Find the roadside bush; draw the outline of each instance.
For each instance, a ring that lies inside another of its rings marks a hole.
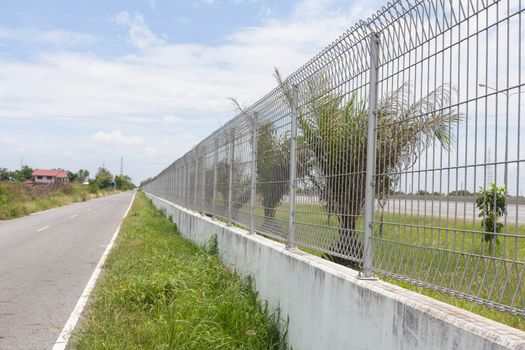
[[[65,185],[61,187],[59,191],[64,194],[69,195],[75,193],[75,188],[70,184],[65,184]]]
[[[97,185],[87,186],[76,183],[70,183],[59,187],[55,185],[30,185],[16,181],[0,181],[0,220],[5,220],[27,215],[31,213],[73,203],[77,201],[85,201],[90,198],[89,193],[94,193],[98,195],[98,189]]]
[[[102,167],[98,169],[95,179],[95,183],[97,184],[99,190],[100,189],[104,189],[112,187],[113,183],[113,176],[110,171]]]
[[[136,187],[132,182],[131,178],[126,175],[122,175],[118,176],[119,175],[115,176],[115,181],[116,189],[123,191],[125,191],[133,189]]]
[[[94,194],[98,194],[99,189],[100,189],[97,183],[95,182],[88,184],[88,189],[89,193]]]

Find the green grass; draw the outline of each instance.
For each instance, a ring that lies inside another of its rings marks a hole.
[[[497,243],[491,247],[482,240],[483,234],[479,220],[470,220],[425,216],[385,213],[383,219],[384,224],[381,232],[379,223],[374,224],[375,250],[374,267],[379,271],[384,271],[388,273],[377,277],[405,288],[416,291],[519,329],[525,330],[525,318],[471,301],[455,297],[451,291],[474,295],[487,300],[498,301],[505,305],[512,305],[519,309],[525,301],[525,281],[519,278],[523,268],[523,263],[515,263],[525,261],[525,225],[508,224],[505,232],[516,237],[500,237]],[[307,205],[299,204],[296,213],[296,237],[299,242],[310,242],[329,250],[337,242],[339,225],[335,215],[328,216],[322,205]],[[440,287],[441,292],[409,283],[395,276],[434,285]],[[299,248],[315,255],[324,256],[321,251],[305,245]],[[287,218],[286,208],[282,206],[285,210],[277,211],[277,218],[283,220],[285,227]],[[363,217],[358,220],[356,230],[363,232]],[[380,213],[376,213],[375,222],[380,221]],[[518,290],[513,305],[512,299]]]
[[[525,330],[525,317],[517,315],[462,298],[459,296],[470,295],[522,309],[525,304],[525,276],[520,277],[523,273],[525,257],[525,225],[509,223],[506,228],[507,237],[499,237],[498,242],[491,247],[482,240],[483,234],[480,220],[425,216],[406,214],[385,213],[382,221],[385,225],[380,229],[381,214],[376,211],[374,229],[375,253],[374,264],[379,278],[389,282],[462,308],[519,329]],[[337,243],[339,235],[339,223],[335,214],[328,215],[323,205],[297,204],[296,209],[295,239],[300,249],[312,254],[323,257]],[[277,235],[286,240],[288,222],[288,205],[284,203],[277,207],[275,225],[272,233],[281,232]],[[263,214],[262,208],[258,207],[256,213],[259,229],[265,231],[261,225]],[[437,286],[439,291],[423,287],[415,281]],[[363,232],[363,217],[357,221],[356,231]],[[247,213],[248,208],[241,209]]]
[[[106,195],[114,193],[116,191],[110,190],[97,191],[96,193],[90,193],[89,186],[75,183],[66,185],[56,190],[47,185],[28,185],[21,182],[0,182],[0,220],[6,220],[28,215],[32,213],[70,204],[75,202],[84,201],[102,195]]]
[[[264,305],[259,302],[249,279],[241,279],[223,266],[216,255],[213,242],[206,248],[199,247],[181,237],[172,222],[153,207],[146,197],[139,192],[129,215],[123,223],[121,232],[114,249],[108,258],[103,275],[95,290],[82,322],[72,337],[73,347],[78,350],[93,349],[286,349],[277,314],[270,314]]]

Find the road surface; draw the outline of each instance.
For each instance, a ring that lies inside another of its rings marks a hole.
[[[474,201],[434,200],[421,200],[415,199],[389,199],[384,208],[386,212],[411,215],[430,216],[446,219],[448,213],[448,218],[465,218],[468,220],[479,220],[478,215],[479,211],[476,207]],[[509,203],[507,206],[507,223],[512,224],[517,222],[520,224],[525,224],[525,205],[521,204],[520,205]],[[375,209],[379,209],[378,204]],[[499,221],[504,222],[503,218]]]
[[[122,219],[132,199],[133,191],[74,204],[8,221],[0,221],[0,350],[14,350],[51,349],[74,308],[96,266]]]
[[[399,198],[392,198],[388,199],[384,207],[385,213],[395,213],[403,215],[431,216],[444,219],[449,218],[456,218],[470,220],[479,220],[478,216],[479,212],[473,199],[465,200],[455,198],[453,199],[447,199],[447,197],[431,199],[419,198],[416,196],[413,197]],[[525,224],[525,204],[518,204],[510,202],[507,205],[507,224]],[[296,200],[298,205],[321,205],[321,202],[317,196],[297,195]],[[288,203],[288,198],[286,195],[283,199],[283,203]],[[381,209],[376,200],[376,211]],[[503,218],[499,220],[503,222]]]

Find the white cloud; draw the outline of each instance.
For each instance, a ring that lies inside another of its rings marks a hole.
[[[60,30],[40,30],[33,28],[26,27],[20,28],[9,28],[0,26],[0,40],[11,41],[11,40],[28,44],[35,44],[58,45],[62,47],[67,47],[83,45],[92,45],[99,41],[96,36],[87,34]]]
[[[306,18],[299,15],[299,8],[287,18],[265,20],[262,25],[238,29],[216,44],[170,44],[149,28],[141,15],[121,12],[113,20],[128,30],[128,41],[141,50],[131,54],[110,58],[68,50],[43,52],[29,61],[0,58],[0,131],[3,123],[29,123],[25,119],[46,123],[57,119],[74,121],[73,125],[104,125],[104,129],[85,131],[81,138],[74,137],[62,138],[42,136],[38,141],[28,139],[26,144],[39,144],[38,150],[33,150],[34,165],[79,168],[89,161],[94,170],[104,160],[117,171],[122,153],[131,176],[138,179],[152,175],[183,154],[209,133],[235,114],[227,97],[234,97],[242,104],[252,104],[276,85],[272,74],[274,66],[278,66],[285,75],[290,74],[345,30],[367,11],[356,13],[354,9],[376,4],[358,0],[349,9],[333,14],[321,9]],[[74,154],[87,154],[77,163],[61,164],[64,145]],[[13,153],[9,164],[17,165],[21,154]],[[50,159],[56,157],[54,164],[38,164],[38,159]]]
[[[92,141],[108,144],[123,146],[133,146],[140,145],[144,144],[144,140],[142,137],[134,136],[125,136],[121,130],[113,130],[115,131],[108,132],[100,131],[96,133],[92,136]]]
[[[0,86],[0,118],[45,118],[122,119],[160,117],[173,114],[181,116],[200,114],[212,116],[210,111],[217,111],[211,120],[219,118],[223,120],[232,115],[231,106],[226,97],[233,96],[243,103],[252,103],[276,85],[272,75],[273,67],[277,66],[288,75],[336,37],[360,16],[352,11],[343,11],[337,16],[323,16],[324,11],[317,8],[317,17],[305,19],[295,12],[291,17],[278,20],[269,20],[260,26],[242,28],[228,36],[222,43],[215,45],[183,44],[168,44],[149,29],[142,15],[123,11],[114,18],[115,22],[129,29],[128,39],[135,47],[148,48],[137,53],[111,59],[90,55],[67,52],[44,53],[34,62],[0,60],[0,75],[5,83]],[[305,13],[304,7],[298,6],[297,13]],[[357,8],[358,2],[350,8]]]
[[[147,147],[145,150],[145,154],[150,157],[157,155],[160,152],[154,147]]]
[[[64,118],[128,120],[135,118],[161,118],[166,115],[177,115],[181,119],[196,115],[207,116],[213,129],[217,126],[217,118],[224,121],[233,115],[231,105],[227,98],[231,96],[246,104],[252,103],[274,87],[273,67],[278,66],[285,75],[291,73],[336,37],[361,15],[349,10],[337,16],[324,17],[321,10],[316,19],[305,20],[292,15],[292,19],[270,20],[261,26],[242,28],[228,36],[222,43],[214,45],[186,44],[166,44],[158,46],[163,41],[148,29],[142,16],[122,12],[115,18],[116,22],[130,27],[130,39],[136,47],[149,47],[136,53],[110,59],[94,55],[65,52],[44,53],[34,62],[0,60],[0,74],[4,83],[0,85],[0,118]]]
[[[169,138],[164,138],[160,143],[161,145],[166,146],[179,146],[181,142],[185,143],[191,147],[199,141],[199,137],[192,132],[188,131],[179,131],[172,133]]]
[[[126,11],[121,11],[118,15],[114,17],[114,21],[121,26],[129,28],[128,35],[128,42],[132,45],[140,49],[147,48],[166,44],[164,40],[151,31],[146,23],[142,14],[138,13],[131,15]]]
[[[16,140],[14,138],[5,136],[1,136],[3,137],[0,137],[0,145],[6,147],[15,147],[17,144]]]
[[[166,123],[180,124],[185,122],[185,120],[178,117],[176,117],[172,115],[167,115],[162,118],[162,120]]]
[[[201,118],[195,118],[187,117],[185,118],[179,117],[172,115],[167,115],[161,118],[161,119],[164,123],[168,124],[181,125],[181,126],[186,125],[186,126],[191,125],[204,125],[215,124],[217,121],[207,117]]]

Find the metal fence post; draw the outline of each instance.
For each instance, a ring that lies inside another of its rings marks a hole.
[[[370,70],[369,93],[368,121],[367,132],[367,154],[365,186],[364,227],[363,256],[363,270],[360,274],[361,278],[373,278],[372,270],[374,253],[373,246],[373,221],[375,198],[375,180],[376,154],[376,121],[377,95],[377,89],[378,85],[377,80],[380,43],[380,37],[378,33],[372,33],[370,37]]]
[[[168,168],[168,173],[167,171],[168,179],[168,191],[167,200],[171,202],[173,202],[173,180],[172,167],[171,164]]]
[[[169,166],[166,171],[166,185],[167,183],[166,192],[165,200],[170,200],[171,183],[170,172]]]
[[[215,138],[215,150],[213,168],[213,183],[212,206],[212,214],[216,216],[216,203],[217,183],[217,173],[218,155],[219,149],[218,144],[219,146],[218,138]]]
[[[177,193],[177,203],[182,206],[183,204],[182,198],[183,196],[183,191],[182,193],[183,185],[183,177],[182,159],[181,161],[180,159],[176,161],[178,162],[177,169],[178,184]]]
[[[176,203],[177,201],[177,192],[178,188],[177,184],[178,184],[177,170],[177,166],[174,162],[172,171],[173,181],[173,203]]]
[[[294,246],[295,212],[296,176],[296,167],[297,163],[296,154],[297,129],[298,107],[298,94],[299,90],[297,85],[293,85],[292,88],[291,122],[290,152],[289,184],[289,216],[288,237],[286,247],[288,249],[295,247]]]
[[[179,160],[178,163],[178,172],[177,170],[179,180],[178,183],[178,188],[177,195],[178,203],[181,205],[183,205],[183,194],[184,182],[184,178],[183,169],[182,160]]]
[[[175,197],[174,202],[176,202],[180,204],[180,171],[179,164],[177,164],[175,166],[175,181],[176,185],[175,192]],[[178,161],[176,162],[178,163]]]
[[[183,202],[185,207],[187,207],[189,203],[189,177],[189,169],[187,161],[187,159],[184,159],[184,175],[183,173],[184,179],[184,195]]]
[[[173,182],[173,203],[176,203],[177,201],[177,191],[178,187],[177,166],[175,161],[173,164],[172,170]]]
[[[251,155],[252,159],[251,170],[251,185],[250,202],[251,200],[250,209],[250,234],[255,234],[255,218],[256,196],[256,188],[257,166],[257,149],[258,145],[257,143],[258,121],[257,115],[254,111],[252,114],[252,150]]]
[[[186,205],[185,203],[186,208],[189,208],[191,204],[191,163],[187,158],[186,160]]]
[[[197,197],[198,177],[198,158],[197,147],[195,147],[194,150],[195,171],[194,178],[194,192],[193,205],[193,209],[196,210],[197,206]]]
[[[234,151],[234,141],[235,143],[234,134],[234,130],[233,128],[231,129],[230,142],[229,167],[229,175],[228,198],[228,226],[232,226],[232,213],[233,181],[233,173]]]
[[[201,198],[201,202],[200,211],[203,213],[207,212],[206,207],[205,209],[206,203],[206,146],[203,147],[202,156],[202,166],[201,164],[202,170],[202,181]]]
[[[163,189],[162,193],[161,198],[166,199],[167,195],[167,187],[168,189],[167,180],[166,172],[167,174],[166,170],[163,174]]]

